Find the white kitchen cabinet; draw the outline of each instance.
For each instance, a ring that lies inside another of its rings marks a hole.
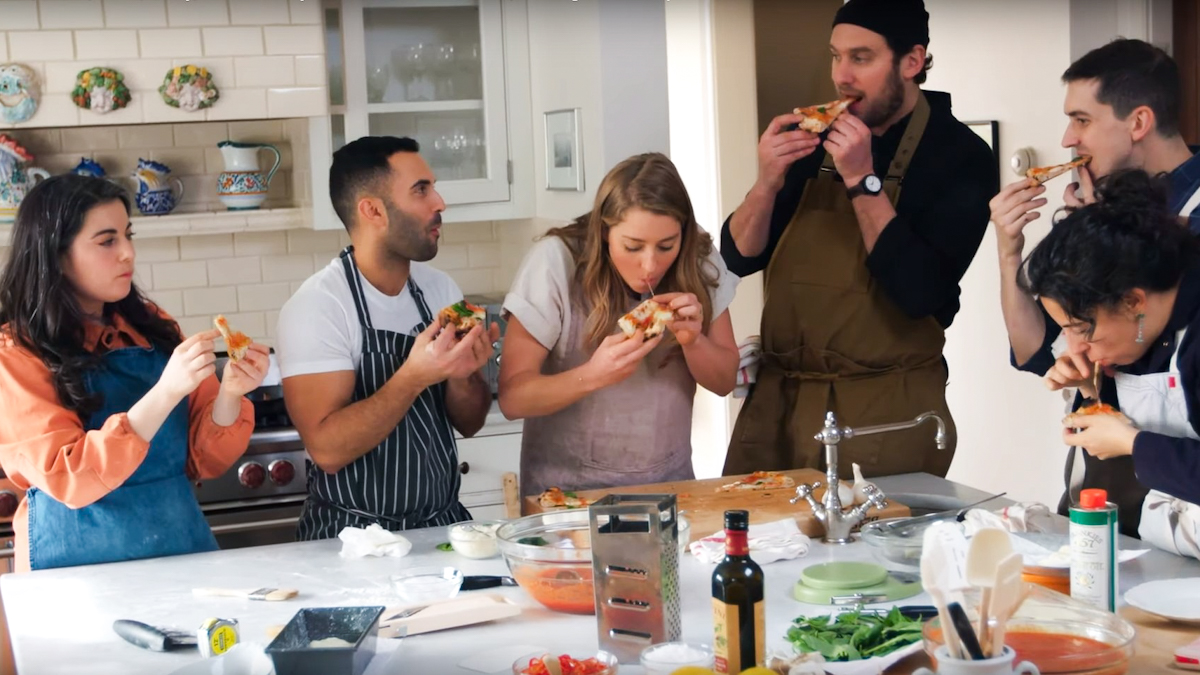
[[[325,0],[324,12],[331,114],[310,119],[315,227],[321,229],[341,227],[328,200],[328,170],[333,152],[349,141],[367,135],[409,136],[421,143],[421,153],[438,177],[437,189],[448,205],[446,222],[516,218],[532,216],[532,153],[526,0]]]
[[[460,500],[471,512],[475,519],[502,519],[506,517],[504,502],[503,477],[506,472],[518,473],[523,422],[505,420],[495,407],[493,413],[489,414],[487,422],[476,436],[466,439],[456,433],[462,483],[460,489]]]

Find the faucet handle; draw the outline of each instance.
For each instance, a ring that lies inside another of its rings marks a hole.
[[[866,504],[872,505],[879,510],[886,508],[888,504],[884,493],[874,483],[866,483],[863,487],[863,491],[866,496],[867,500]]]
[[[820,480],[812,484],[802,483],[796,487],[796,496],[790,499],[790,503],[795,504],[804,499],[811,497],[815,489],[820,487]]]

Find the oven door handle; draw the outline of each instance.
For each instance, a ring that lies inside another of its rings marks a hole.
[[[296,525],[299,520],[299,516],[293,517],[244,523],[211,526],[211,530],[214,535],[242,532],[271,528],[289,525]]]
[[[15,550],[10,547],[0,548],[0,560],[11,559],[15,558]]]

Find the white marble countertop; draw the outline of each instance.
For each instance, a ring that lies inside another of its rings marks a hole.
[[[26,675],[117,673],[128,675],[169,673],[200,659],[195,652],[157,653],[136,648],[117,637],[110,628],[114,619],[129,618],[156,625],[192,628],[211,616],[239,619],[244,641],[266,644],[268,626],[284,624],[301,607],[399,603],[388,587],[388,575],[402,568],[433,564],[458,566],[465,574],[506,574],[503,559],[470,560],[434,547],[447,539],[443,528],[405,532],[415,545],[411,554],[403,558],[345,560],[339,557],[340,541],[309,542],[1,576],[0,586],[19,673]],[[502,652],[520,645],[560,653],[582,654],[597,649],[596,618],[547,611],[518,587],[490,590],[506,595],[522,607],[522,614],[509,620],[384,641],[367,673],[477,673],[457,665],[469,656]],[[807,557],[765,565],[768,648],[784,646],[783,634],[794,616],[830,611],[828,606],[806,605],[791,599],[790,590],[804,566],[834,560],[873,560],[872,547],[862,542],[836,548],[815,542]],[[689,555],[681,561],[683,639],[711,644],[710,584],[712,568]],[[1149,579],[1200,576],[1200,562],[1154,551],[1121,566],[1122,591]],[[888,493],[941,494],[973,501],[985,494],[923,473],[875,480]],[[300,589],[300,597],[286,603],[192,597],[191,588],[200,586],[239,588],[280,587]],[[901,604],[928,604],[929,598],[922,593]],[[622,665],[622,674],[639,675],[641,668]],[[509,672],[510,658],[496,672]]]

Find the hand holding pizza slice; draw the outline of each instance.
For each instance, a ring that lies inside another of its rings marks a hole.
[[[441,310],[437,316],[442,326],[452,326],[456,335],[460,337],[471,331],[475,326],[484,324],[486,317],[486,310],[482,307],[473,304],[463,300]]]

